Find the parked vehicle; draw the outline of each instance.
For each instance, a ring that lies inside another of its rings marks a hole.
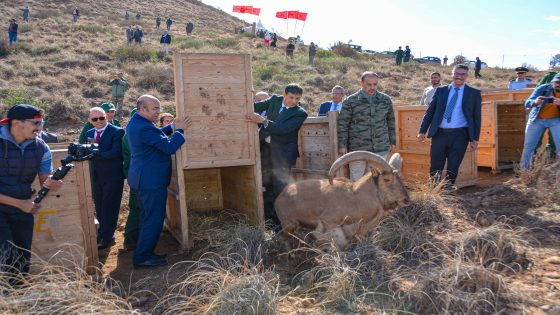
[[[470,68],[474,68],[475,66],[476,61],[467,60],[466,62],[465,60],[465,64],[469,66]],[[481,69],[488,68],[488,67],[487,63],[483,62],[481,62]]]
[[[426,57],[418,58],[412,60],[419,62],[420,63],[436,63],[441,65],[441,59],[437,57],[433,57],[427,56]]]

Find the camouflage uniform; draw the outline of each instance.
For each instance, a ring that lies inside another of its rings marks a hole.
[[[391,145],[396,144],[395,119],[392,102],[389,96],[380,92],[376,92],[371,98],[371,103],[363,90],[360,91],[348,97],[343,103],[338,120],[338,138],[339,148],[346,148],[348,152],[362,150],[373,152],[381,152],[388,151]]]

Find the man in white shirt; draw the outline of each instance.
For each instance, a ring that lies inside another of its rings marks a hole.
[[[517,67],[516,69],[515,67],[516,74],[516,78],[512,80],[508,83],[508,89],[511,90],[518,90],[525,89],[529,85],[536,84],[530,79],[525,77],[529,69],[525,67]]]
[[[431,83],[432,85],[425,88],[423,95],[419,103],[419,105],[424,105],[426,106],[430,104],[437,88],[441,86],[441,77],[440,73],[436,72],[435,72],[431,74]]]
[[[329,111],[340,111],[344,97],[345,93],[344,87],[337,85],[332,89],[332,101],[328,101],[321,104],[318,112],[318,116],[326,116]]]

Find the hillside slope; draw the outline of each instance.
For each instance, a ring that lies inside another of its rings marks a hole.
[[[346,51],[336,54],[330,51],[318,53],[315,67],[308,66],[306,48],[301,46],[294,62],[288,62],[284,56],[285,41],[281,40],[277,50],[263,48],[261,40],[248,35],[237,35],[232,31],[243,22],[221,11],[195,0],[129,1],[93,1],[85,5],[79,5],[81,16],[77,24],[72,24],[70,14],[74,4],[66,0],[34,0],[26,1],[0,2],[0,10],[8,17],[15,17],[21,20],[21,8],[28,4],[31,10],[30,24],[19,21],[20,27],[19,41],[12,49],[0,48],[0,103],[0,115],[10,105],[20,102],[30,102],[42,106],[48,112],[49,126],[69,135],[69,139],[86,116],[87,108],[110,98],[110,88],[105,81],[118,70],[123,70],[131,85],[126,94],[125,108],[119,110],[118,117],[125,117],[139,95],[147,93],[160,97],[166,111],[174,112],[174,91],[171,55],[158,59],[159,39],[163,30],[155,30],[155,15],[170,16],[174,21],[171,31],[173,40],[170,51],[248,53],[253,56],[253,80],[255,89],[279,94],[286,83],[299,82],[305,89],[303,104],[313,113],[320,103],[328,99],[330,90],[336,83],[345,86],[350,94],[359,88],[359,75],[366,70],[374,70],[382,76],[381,90],[391,96],[395,103],[416,104],[429,80],[430,72],[437,71],[442,73],[444,82],[449,82],[451,69],[412,62],[399,67],[394,66],[392,60],[384,57],[369,56]],[[471,84],[487,89],[504,87],[512,75],[512,71],[496,69],[483,70],[484,78],[479,80],[470,79]],[[125,28],[129,24],[141,26],[146,33],[141,46],[126,46]],[[184,28],[188,19],[195,23],[194,36],[187,39]],[[123,16],[127,8],[133,18],[126,22]],[[133,16],[140,9],[143,18],[138,21]],[[532,74],[537,79],[540,74]]]

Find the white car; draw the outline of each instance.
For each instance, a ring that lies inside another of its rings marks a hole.
[[[474,68],[475,66],[476,61],[472,61],[468,60],[464,62],[466,63],[465,64],[469,66],[470,68]],[[483,62],[481,62],[481,69],[488,68],[488,67],[487,63]]]

